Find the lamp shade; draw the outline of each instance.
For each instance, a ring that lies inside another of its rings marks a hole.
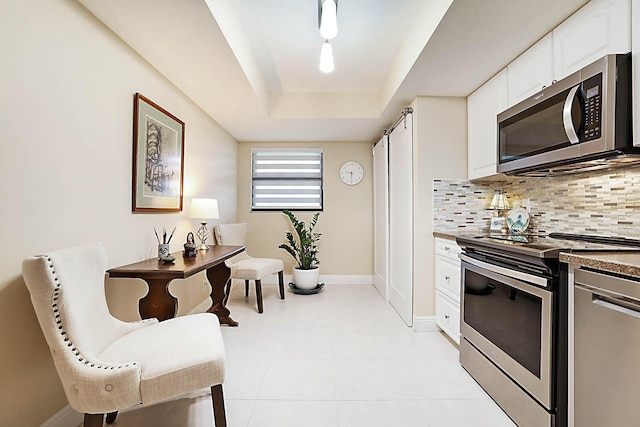
[[[327,40],[322,46],[321,51],[319,69],[324,73],[331,73],[334,69],[334,64],[332,47]]]
[[[320,22],[320,35],[327,40],[333,39],[337,35],[338,31],[337,24],[337,7],[336,0],[323,0],[321,5]]]
[[[490,204],[489,209],[500,210],[506,210],[510,208],[510,206],[507,199],[501,191],[497,191],[494,195]]]
[[[193,198],[191,204],[189,218],[198,218],[203,220],[208,219],[215,219],[219,218],[219,213],[217,199]]]

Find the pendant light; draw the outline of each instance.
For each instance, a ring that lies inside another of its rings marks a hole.
[[[337,23],[337,0],[322,0],[320,15],[320,32],[322,36],[326,40],[331,40],[336,36],[338,32]]]
[[[321,49],[320,62],[319,69],[324,73],[331,73],[334,69],[334,64],[332,47],[327,39]]]

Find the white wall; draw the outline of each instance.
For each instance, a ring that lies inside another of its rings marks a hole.
[[[238,187],[238,221],[248,222],[247,252],[253,256],[279,258],[285,261],[285,274],[290,274],[295,263],[292,257],[277,246],[285,242],[285,232],[292,231],[289,221],[282,212],[251,212],[251,149],[255,147],[323,147],[323,185],[324,209],[319,218],[315,231],[323,234],[319,243],[320,274],[332,276],[373,276],[373,244],[372,145],[365,142],[306,142],[302,143],[276,142],[241,142],[239,146]],[[339,169],[347,160],[360,162],[364,170],[364,179],[353,187],[345,184],[339,178]],[[297,218],[307,223],[313,217],[313,212],[296,212]]]
[[[0,34],[2,57],[0,65],[0,233],[4,248],[0,262],[0,365],[3,371],[0,386],[0,426],[38,426],[67,404],[44,339],[37,323],[21,273],[21,262],[24,257],[85,242],[100,240],[104,243],[112,267],[154,256],[156,245],[153,228],[178,226],[172,245],[172,251],[180,250],[186,232],[197,229],[197,222],[187,218],[186,212],[174,214],[132,214],[131,209],[131,177],[133,94],[140,92],[186,122],[185,141],[185,208],[188,212],[191,197],[218,197],[222,221],[235,221],[237,205],[237,142],[140,57],[77,3],[70,0],[22,0],[3,3],[0,7]],[[110,309],[120,318],[136,318],[137,300],[145,291],[144,284],[119,281],[106,283]],[[202,298],[201,277],[193,287],[173,285],[183,307]]]
[[[414,316],[435,316],[435,254],[433,232],[433,179],[467,179],[467,153],[466,98],[428,97],[418,97],[410,104],[413,109],[414,173]]]

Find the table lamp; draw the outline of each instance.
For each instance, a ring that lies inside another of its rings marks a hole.
[[[191,204],[189,218],[201,218],[201,226],[196,233],[202,242],[198,247],[199,250],[208,250],[209,248],[206,241],[210,234],[207,228],[207,219],[219,219],[219,213],[217,199],[193,198]]]

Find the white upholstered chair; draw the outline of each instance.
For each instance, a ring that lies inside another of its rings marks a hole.
[[[106,303],[104,288],[104,276],[107,265],[107,258],[101,243],[94,243],[57,251],[24,260],[22,270],[37,317],[49,347],[70,406],[84,415],[84,426],[102,426],[105,412],[108,425],[114,422],[118,411],[139,404],[149,404],[172,398],[211,386],[215,426],[224,427],[226,422],[222,385],[225,374],[225,351],[218,320],[215,315],[206,313],[181,317],[159,322],[154,318],[136,322],[123,322],[111,316]]]
[[[245,281],[245,295],[249,296],[249,280],[255,281],[257,304],[259,313],[263,313],[263,305],[261,279],[269,275],[278,273],[279,290],[281,299],[285,299],[284,288],[284,278],[283,273],[284,267],[284,263],[281,259],[261,258],[253,258],[246,251],[243,252],[226,261],[226,265],[231,269],[231,279],[239,279]],[[214,232],[218,245],[239,245],[244,246],[247,232],[247,223],[238,223],[236,224],[221,224],[215,227]],[[231,283],[230,279],[226,294],[229,295]]]

